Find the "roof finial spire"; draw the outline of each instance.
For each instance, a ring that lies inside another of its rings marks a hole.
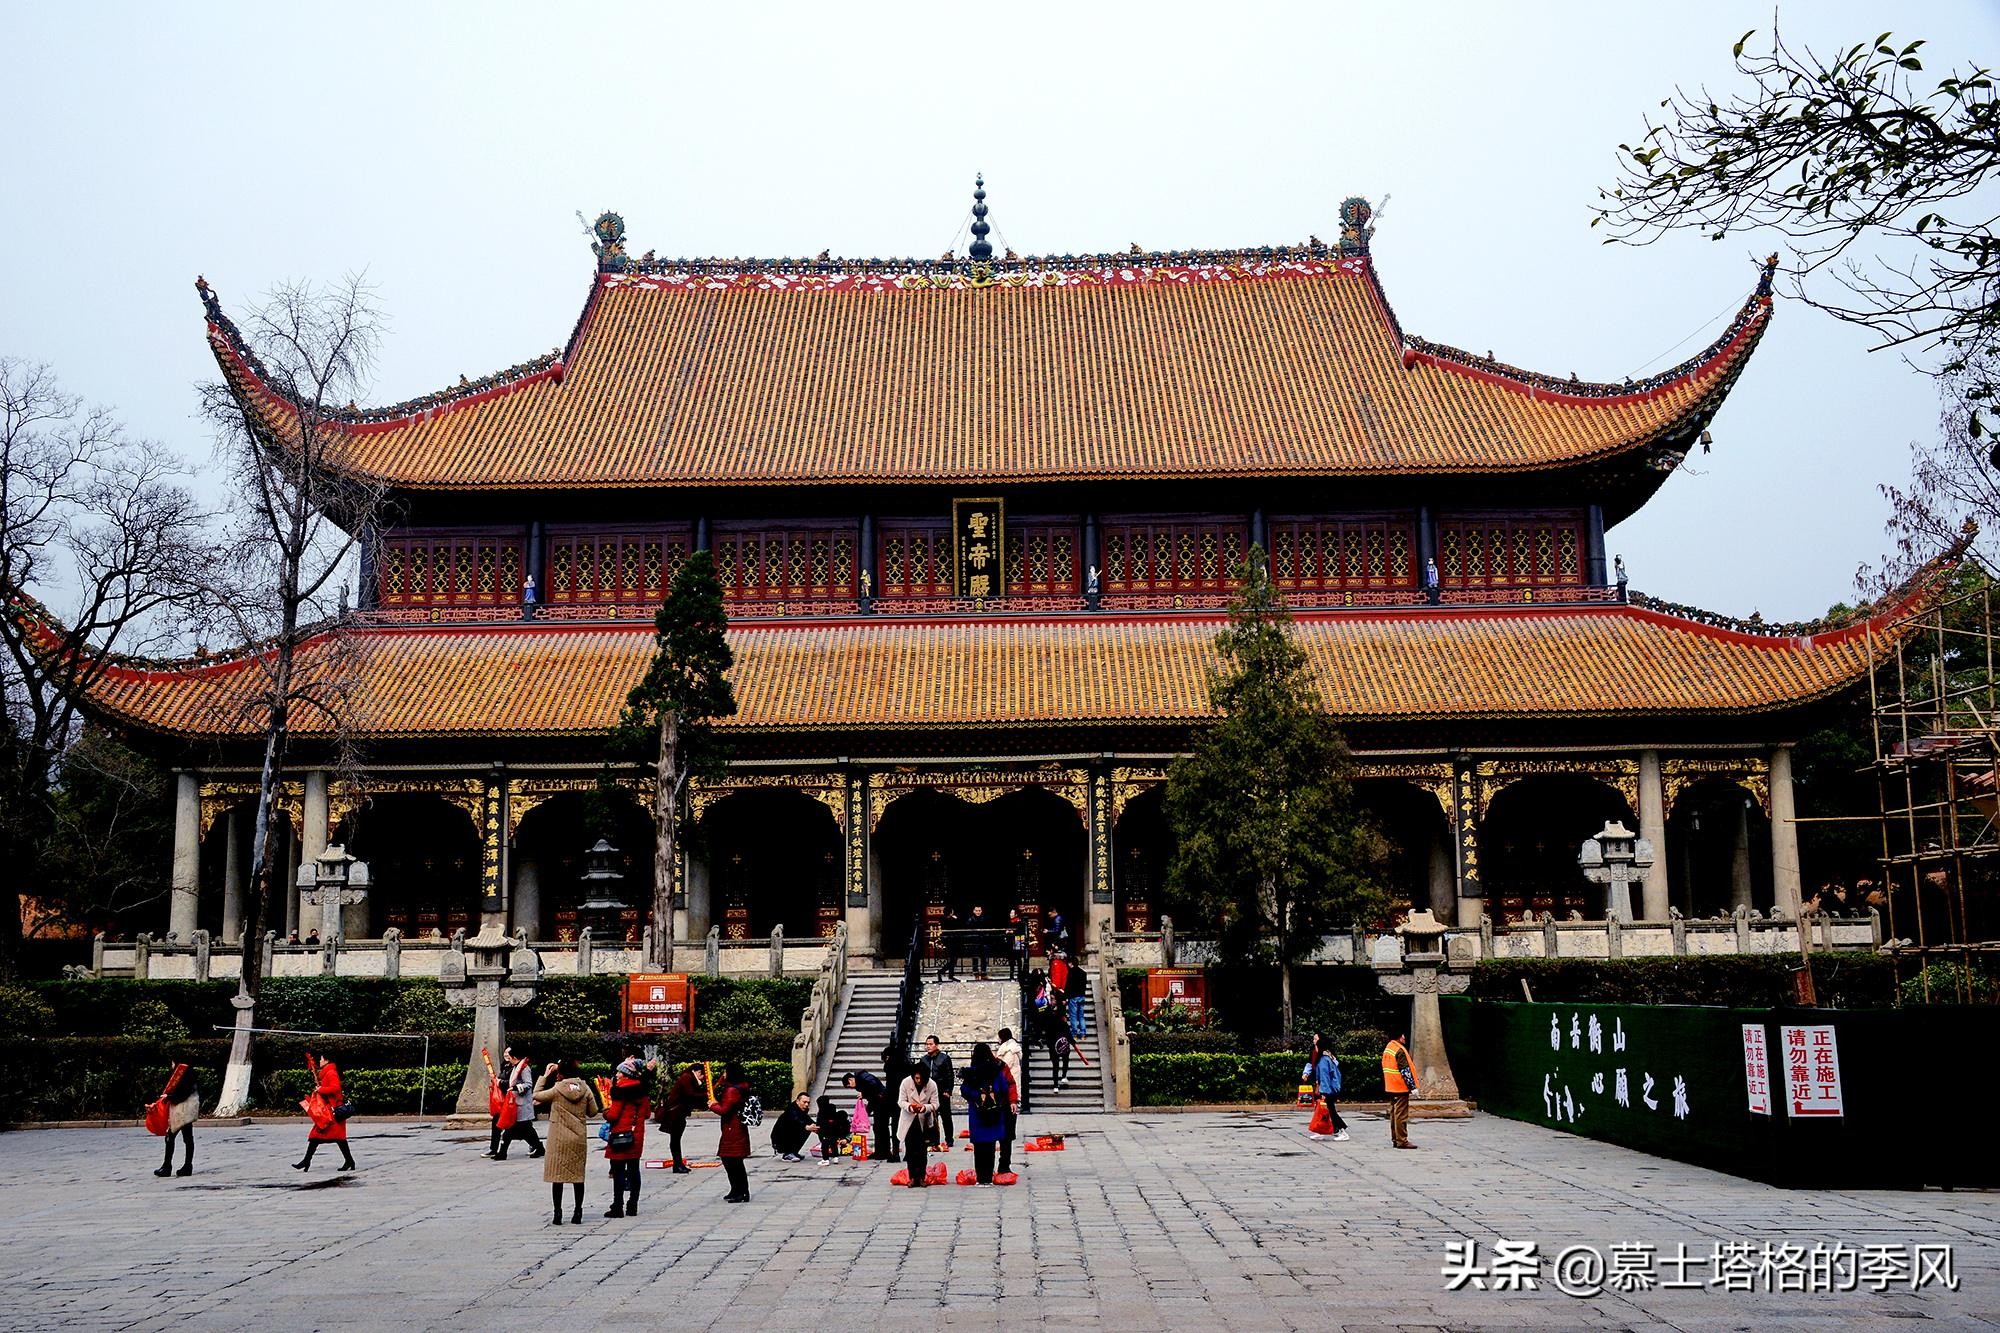
[[[985,202],[986,194],[983,187],[983,172],[976,176],[974,199],[972,210],[973,221],[970,230],[973,239],[969,249],[969,257],[976,262],[988,262],[992,258],[993,248],[986,238],[991,229],[986,220],[988,210]]]

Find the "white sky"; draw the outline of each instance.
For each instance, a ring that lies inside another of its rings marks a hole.
[[[565,340],[586,294],[592,260],[574,213],[622,212],[634,255],[937,255],[962,225],[974,171],[986,172],[997,237],[1023,253],[1266,244],[1333,236],[1341,197],[1391,198],[1376,235],[1377,267],[1406,330],[1555,374],[1611,381],[1672,363],[1703,344],[1751,288],[1765,240],[1676,238],[1648,249],[1604,246],[1587,219],[1616,152],[1675,83],[1730,86],[1729,47],[1746,28],[1770,28],[1770,4],[1577,5],[1069,4],[647,6],[275,4],[33,6],[0,4],[0,115],[13,145],[0,207],[0,352],[53,363],[68,385],[210,468],[191,386],[216,372],[200,335],[197,271],[238,309],[280,280],[367,271],[392,322],[372,400],[390,402],[543,353]],[[1884,547],[1879,481],[1901,479],[1909,440],[1936,432],[1931,385],[1853,329],[1787,304],[1714,426],[1716,447],[1609,538],[1640,589],[1736,614],[1802,618],[1851,595],[1853,570]],[[1927,39],[1931,67],[2000,55],[2000,15],[1989,5],[1815,3],[1786,10],[1787,39],[1827,49],[1880,31]]]

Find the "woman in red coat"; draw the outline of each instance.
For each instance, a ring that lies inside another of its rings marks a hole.
[[[306,1056],[307,1068],[315,1077],[315,1088],[301,1103],[312,1121],[305,1158],[293,1165],[295,1170],[307,1170],[319,1143],[328,1142],[338,1144],[344,1163],[338,1170],[355,1170],[355,1163],[346,1141],[345,1119],[339,1112],[345,1101],[337,1068],[331,1060],[317,1060],[309,1051]]]
[[[609,1218],[636,1216],[641,1181],[640,1160],[643,1150],[647,1118],[650,1112],[650,1101],[641,1092],[636,1098],[612,1099],[604,1108],[610,1136],[605,1147],[605,1156],[609,1165],[613,1197],[611,1206],[604,1215]],[[629,1146],[618,1147],[618,1135],[630,1132],[633,1140]]]
[[[741,1118],[742,1106],[750,1091],[745,1071],[739,1062],[731,1061],[725,1064],[717,1101],[711,1103],[709,1109],[720,1117],[722,1122],[718,1155],[730,1182],[731,1189],[724,1201],[732,1203],[748,1202],[750,1197],[744,1161],[750,1153],[750,1139]]]

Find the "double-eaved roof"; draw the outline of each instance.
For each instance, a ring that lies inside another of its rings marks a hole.
[[[1300,612],[1294,625],[1327,710],[1344,721],[1575,719],[1616,715],[1720,716],[1776,710],[1829,694],[1856,680],[1893,639],[1896,610],[1821,635],[1755,635],[1622,604],[1564,608]],[[1144,617],[1108,615],[947,621],[849,620],[732,626],[737,714],[726,726],[752,732],[1191,723],[1209,717],[1206,682],[1222,617],[1205,614]],[[372,738],[579,735],[610,726],[654,650],[649,624],[521,624],[357,629],[312,640],[302,652],[302,672],[344,680],[347,725]],[[155,733],[225,742],[259,735],[257,696],[265,677],[250,656],[202,664],[110,666],[94,679],[91,706],[102,717]],[[327,724],[323,716],[300,712],[294,729],[308,737]]]
[[[920,482],[990,484],[1061,480],[1486,474],[1571,466],[1655,446],[1682,451],[1718,405],[1770,321],[1769,297],[1753,295],[1721,338],[1691,360],[1638,384],[1593,384],[1533,374],[1401,335],[1366,256],[1316,245],[1268,251],[933,264],[698,261],[642,264],[598,273],[574,336],[564,351],[503,378],[338,422],[341,466],[407,489],[533,489]],[[277,440],[296,437],[290,406],[264,379],[211,298],[209,336],[228,379]]]

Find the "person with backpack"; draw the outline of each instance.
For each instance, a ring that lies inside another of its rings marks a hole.
[[[1315,1110],[1312,1129],[1308,1132],[1319,1133],[1323,1130],[1332,1141],[1346,1141],[1350,1138],[1344,1121],[1338,1114],[1335,1103],[1342,1086],[1340,1065],[1330,1047],[1326,1046],[1316,1033],[1314,1043],[1315,1056],[1309,1067],[1319,1101],[1319,1107]],[[1323,1112],[1325,1119],[1324,1124],[1320,1121]]]
[[[745,1112],[753,1102],[746,1074],[740,1062],[732,1060],[725,1064],[717,1099],[708,1106],[722,1121],[718,1155],[732,1188],[723,1201],[731,1204],[748,1202],[750,1197],[745,1159],[750,1155],[751,1146],[745,1122]]]
[[[312,1121],[306,1153],[302,1160],[293,1164],[294,1169],[307,1171],[320,1143],[330,1142],[338,1145],[344,1162],[337,1170],[350,1171],[357,1168],[347,1142],[346,1120],[353,1110],[342,1089],[339,1071],[332,1060],[317,1060],[309,1051],[305,1058],[308,1070],[314,1078],[314,1090],[300,1103]]]
[[[603,1136],[613,1195],[611,1206],[603,1215],[608,1218],[636,1217],[641,1183],[640,1159],[643,1152],[646,1121],[651,1107],[642,1085],[635,1095],[617,1096],[614,1083],[614,1097],[605,1112]]]
[[[174,1174],[175,1140],[177,1135],[185,1145],[185,1160],[177,1174],[181,1176],[192,1175],[193,1145],[192,1127],[199,1114],[201,1091],[195,1072],[189,1064],[176,1063],[156,1102],[164,1108],[164,1127],[155,1131],[163,1134],[165,1145],[164,1162],[153,1174],[163,1178]],[[156,1113],[149,1109],[147,1127],[152,1128]]]
[[[983,1041],[976,1044],[962,1078],[962,1092],[967,1104],[969,1133],[974,1153],[975,1174],[979,1184],[992,1184],[996,1146],[1004,1140],[1007,1132],[1007,1111],[1012,1095],[1012,1085],[1005,1066],[996,1059],[990,1046]]]

